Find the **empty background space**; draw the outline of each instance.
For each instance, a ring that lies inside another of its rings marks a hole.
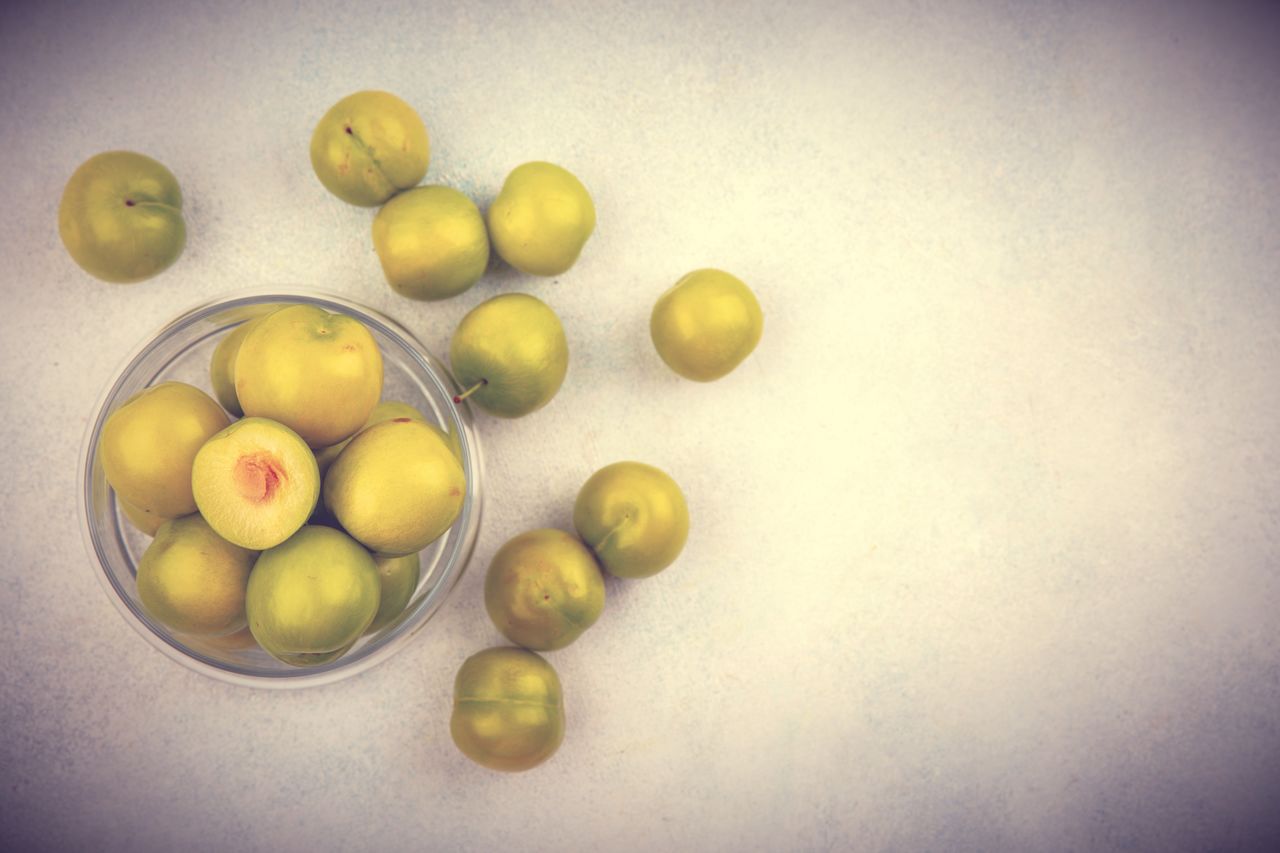
[[[826,3],[200,3],[194,1],[8,5],[0,15],[0,406],[0,649],[0,848],[206,851],[423,849],[956,850],[1264,849],[1280,841],[1280,633],[1280,287],[1280,19],[1263,4],[938,2]],[[486,298],[515,289],[542,297],[563,317],[572,352],[566,384],[549,407],[518,421],[477,415],[488,477],[484,520],[473,564],[445,606],[407,648],[369,672],[328,687],[285,693],[231,687],[185,670],[152,648],[117,614],[94,575],[80,529],[77,461],[90,416],[106,385],[141,341],[191,305],[247,289],[305,286],[386,311],[441,355],[460,317]],[[466,656],[502,641],[482,607],[483,571],[503,541],[534,526],[568,526],[576,489],[599,466],[638,458],[669,471],[688,495],[693,531],[679,563],[651,580],[609,583],[603,618],[571,647],[548,655],[564,682],[569,731],[557,756],[529,774],[498,775],[467,762],[447,733],[453,675]],[[421,112],[432,136],[429,182],[455,186],[487,206],[514,165],[541,158],[569,167],[593,193],[600,223],[576,267],[553,280],[524,276],[500,264],[471,291],[442,304],[406,301],[386,286],[370,239],[372,211],[347,206],[323,190],[307,159],[311,128],[334,101],[363,87],[392,90]],[[184,192],[189,242],[177,265],[146,283],[117,287],[88,278],[60,246],[55,213],[64,182],[85,158],[113,147],[147,152],[174,171]],[[707,386],[678,379],[652,351],[647,317],[660,292],[702,265],[730,269],[756,289],[767,319],[760,348],[729,377]]]

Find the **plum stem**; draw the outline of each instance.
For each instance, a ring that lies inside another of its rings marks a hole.
[[[487,379],[486,378],[482,378],[475,383],[459,395],[455,395],[453,398],[453,403],[460,403],[480,388],[488,384]]]

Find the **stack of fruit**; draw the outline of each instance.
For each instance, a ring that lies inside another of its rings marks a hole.
[[[407,404],[381,401],[384,361],[375,339],[359,320],[307,304],[274,306],[222,338],[210,365],[210,380],[219,402],[192,385],[169,381],[141,391],[115,410],[103,425],[99,450],[105,475],[127,516],[154,538],[137,565],[138,598],[151,616],[179,634],[218,638],[235,646],[255,642],[277,659],[296,666],[318,665],[340,658],[362,635],[382,629],[403,611],[418,583],[420,551],[447,531],[461,511],[467,485],[455,440]]]
[[[281,660],[301,667],[340,657],[362,634],[386,624],[402,610],[419,580],[416,552],[444,532],[458,514],[466,489],[455,443],[404,404],[379,403],[382,361],[368,333],[351,319],[296,305],[246,323],[222,340],[214,356],[211,379],[221,406],[243,419],[229,426],[221,408],[198,389],[169,382],[143,392],[114,413],[102,435],[105,470],[130,519],[152,528],[166,518],[138,570],[139,594],[148,611],[177,632],[226,635],[247,624],[253,640]],[[603,613],[604,571],[625,579],[654,575],[676,560],[689,534],[689,513],[683,493],[668,474],[639,462],[619,462],[597,471],[579,491],[572,514],[576,533],[537,529],[510,539],[493,557],[485,582],[485,606],[496,628],[516,646],[487,649],[468,658],[456,675],[451,733],[462,753],[487,767],[516,771],[536,766],[555,752],[565,735],[561,685],[555,670],[538,652],[563,648],[587,630]],[[555,164],[531,161],[512,170],[485,216],[467,196],[445,185],[417,186],[427,173],[430,145],[426,127],[412,107],[387,92],[363,91],[339,100],[315,126],[309,150],[313,169],[327,190],[350,204],[380,208],[372,221],[372,243],[390,288],[411,299],[442,300],[463,293],[483,277],[493,251],[521,273],[557,276],[572,268],[597,224],[592,196],[572,173]],[[67,185],[60,210],[60,233],[70,253],[88,272],[111,281],[138,281],[169,266],[186,241],[181,194],[169,170],[143,155],[112,151],[85,162]],[[483,302],[464,317],[450,342],[450,364],[463,393],[495,416],[522,417],[549,403],[564,382],[570,353],[562,323],[546,302],[526,293],[506,293]],[[706,383],[728,374],[752,352],[761,338],[764,314],[748,285],[724,271],[702,268],[686,275],[657,299],[650,315],[650,336],[660,358],[682,377]]]
[[[468,196],[446,185],[417,185],[427,173],[430,157],[429,134],[419,114],[399,97],[382,91],[361,91],[341,99],[322,118],[313,131],[310,152],[313,169],[323,185],[337,197],[356,206],[380,207],[372,223],[372,241],[389,287],[406,298],[433,301],[454,297],[473,287],[489,267],[491,247],[512,267],[535,276],[555,276],[572,268],[597,224],[591,194],[571,172],[549,162],[530,162],[513,169],[485,216]],[[561,387],[568,368],[569,349],[560,319],[546,303],[528,293],[505,293],[483,302],[464,317],[450,343],[450,361],[456,379],[467,389],[458,399],[469,397],[492,414],[510,418],[525,416],[547,404]]]
[[[467,658],[456,676],[451,731],[456,746],[471,759],[493,769],[513,771],[529,769],[548,759],[563,741],[565,721],[560,680],[551,665],[536,652],[561,649],[572,643],[597,621],[605,605],[605,587],[601,569],[621,579],[652,576],[674,563],[688,538],[689,514],[685,497],[673,479],[657,467],[630,461],[611,464],[593,474],[579,490],[572,513],[577,536],[556,529],[539,529],[520,534],[501,547],[491,561],[484,585],[485,606],[492,621],[506,638],[521,648],[491,648]]]

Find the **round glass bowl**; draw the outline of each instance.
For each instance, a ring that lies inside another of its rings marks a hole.
[[[158,649],[195,671],[232,683],[270,687],[290,687],[328,683],[368,669],[404,646],[432,617],[461,576],[473,552],[480,521],[483,483],[480,451],[467,404],[455,405],[451,399],[459,390],[449,372],[408,331],[380,313],[342,298],[298,291],[242,295],[199,306],[179,316],[145,342],[110,385],[95,409],[81,453],[82,496],[81,507],[84,536],[106,591],[125,619]],[[448,531],[421,552],[420,582],[404,611],[381,630],[361,638],[345,655],[327,664],[300,669],[271,658],[246,632],[221,639],[177,635],[148,615],[140,603],[136,583],[137,564],[151,539],[132,525],[106,481],[97,449],[102,428],[110,413],[141,389],[168,380],[186,382],[211,394],[209,363],[217,343],[230,329],[279,305],[308,304],[356,318],[367,327],[381,348],[384,364],[383,399],[408,403],[457,439],[468,488],[460,514]]]

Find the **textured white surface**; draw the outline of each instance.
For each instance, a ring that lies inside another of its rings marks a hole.
[[[156,3],[6,8],[0,27],[0,150],[5,151],[0,328],[0,511],[5,533],[0,574],[0,847],[128,850],[497,849],[1195,849],[1263,846],[1280,838],[1273,794],[1280,779],[1280,580],[1280,380],[1280,84],[1275,21],[1255,6],[974,3],[758,4],[688,10],[681,4]],[[518,422],[482,419],[491,497],[474,565],[443,611],[409,648],[371,672],[334,686],[293,693],[250,691],[198,677],[158,654],[119,618],[93,576],[78,528],[76,458],[89,414],[105,383],[142,338],[198,300],[276,284],[302,284],[356,298],[399,318],[440,354],[463,313],[494,293],[519,288],[545,298],[563,317],[574,352],[565,388],[549,408]],[[627,457],[663,466],[686,488],[694,523],[687,552],[669,572],[639,583],[610,582],[605,617],[575,645],[549,656],[565,683],[570,731],[558,756],[531,774],[500,776],[470,765],[451,745],[447,726],[452,676],[464,657],[500,640],[480,602],[484,566],[502,541],[532,526],[568,525],[575,490],[596,467]],[[412,304],[384,285],[369,238],[370,213],[330,198],[311,173],[306,148],[313,123],[339,97],[366,86],[392,90],[420,109],[433,135],[430,181],[452,184],[487,204],[516,163],[545,158],[569,166],[595,194],[600,225],[577,267],[553,282],[501,271],[447,304]],[[63,182],[84,158],[116,146],[148,152],[176,172],[186,196],[190,246],[167,274],[131,288],[100,284],[78,271],[57,241],[55,210]],[[677,379],[650,349],[646,317],[656,296],[685,271],[704,264],[726,267],[754,285],[768,318],[758,352],[730,377],[705,387]]]

